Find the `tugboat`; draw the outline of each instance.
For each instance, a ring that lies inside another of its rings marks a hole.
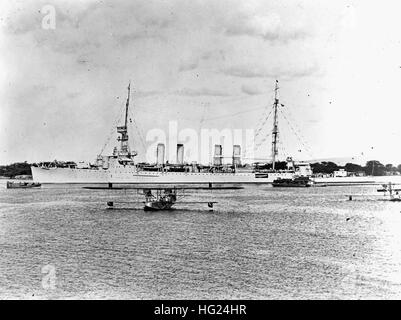
[[[7,181],[6,186],[7,189],[16,188],[31,188],[40,187],[41,185],[40,183],[30,182],[21,182],[23,181],[17,182]]]
[[[301,176],[302,177],[296,177],[292,179],[277,179],[272,182],[273,187],[310,187],[312,184],[311,178],[310,180],[309,177],[305,177]]]

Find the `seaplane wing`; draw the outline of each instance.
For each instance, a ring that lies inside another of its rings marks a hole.
[[[355,197],[353,196],[364,197],[383,197],[383,194],[374,194],[366,193],[362,193],[360,194],[346,194],[346,197],[352,196]]]
[[[212,203],[215,204],[219,202],[213,201],[177,201],[179,202],[175,202],[175,204],[208,204]],[[146,201],[118,201],[119,204],[142,204],[146,203]],[[109,201],[106,203],[113,203],[114,205],[114,201]]]
[[[377,192],[388,192],[391,190],[389,189],[384,188],[382,189],[377,189]],[[400,189],[394,188],[392,188],[391,191],[401,191],[401,187]]]
[[[211,204],[213,203],[214,204],[219,202],[213,201],[179,201],[181,202],[177,202],[177,204]]]
[[[224,185],[214,186],[210,183],[206,186],[196,186],[178,185],[167,187],[161,184],[156,187],[148,186],[122,187],[114,187],[110,182],[107,187],[103,186],[87,186],[82,188],[94,190],[136,190],[145,197],[144,201],[118,201],[119,203],[130,204],[144,204],[144,210],[170,210],[174,204],[185,204],[189,205],[196,204],[207,204],[210,210],[208,211],[213,211],[213,206],[218,202],[214,201],[193,201],[177,202],[178,199],[185,197],[184,190],[235,190],[242,189],[245,187],[233,185]],[[114,201],[108,201],[107,203],[108,209],[114,209]]]
[[[152,186],[146,187],[106,187],[98,186],[100,187],[92,186],[86,186],[88,187],[83,187],[84,189],[97,190],[164,190],[168,189],[185,190],[233,190],[244,189],[244,187],[240,186],[226,186],[206,187],[194,187],[188,186],[160,187],[150,187]]]
[[[144,201],[118,201],[119,204],[143,204],[146,202]],[[114,205],[114,201],[109,201],[106,203],[110,206]]]

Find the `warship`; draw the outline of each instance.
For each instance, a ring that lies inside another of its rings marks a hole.
[[[232,163],[223,165],[222,145],[216,145],[212,164],[184,163],[183,159],[184,149],[184,144],[177,144],[177,163],[169,163],[164,160],[164,144],[157,144],[157,164],[136,163],[133,158],[139,154],[135,151],[131,151],[128,133],[128,115],[130,104],[131,84],[129,84],[125,110],[124,124],[117,127],[119,147],[115,147],[111,155],[99,155],[96,159],[96,163],[84,165],[80,163],[69,162],[65,163],[44,163],[36,164],[31,167],[33,180],[39,183],[49,183],[110,184],[114,183],[131,184],[188,184],[211,183],[253,183],[257,184],[264,183],[271,183],[277,179],[290,179],[301,176],[310,177],[312,172],[309,162],[294,162],[291,157],[286,159],[286,168],[281,170],[276,168],[276,158],[278,154],[278,131],[277,110],[279,105],[278,92],[278,81],[276,81],[273,109],[274,118],[272,134],[272,162],[270,166],[257,166],[250,169],[244,169],[241,165],[241,145],[233,145]]]

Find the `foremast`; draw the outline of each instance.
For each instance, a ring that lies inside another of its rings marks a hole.
[[[117,140],[121,142],[120,149],[117,153],[118,156],[120,161],[129,162],[133,162],[132,157],[136,156],[137,154],[135,151],[131,152],[128,141],[129,141],[128,130],[128,117],[130,98],[130,84],[129,82],[128,91],[125,112],[124,125],[122,126],[118,126],[117,128],[117,132],[122,135],[120,136],[119,136]]]

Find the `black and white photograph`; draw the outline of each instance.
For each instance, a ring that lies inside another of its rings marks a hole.
[[[188,318],[211,315],[249,316],[247,301],[282,300],[401,300],[401,5],[398,1],[308,0],[1,0],[0,13],[0,300],[137,300],[163,301],[150,309],[149,316]],[[184,301],[221,301],[208,304],[185,306]]]

